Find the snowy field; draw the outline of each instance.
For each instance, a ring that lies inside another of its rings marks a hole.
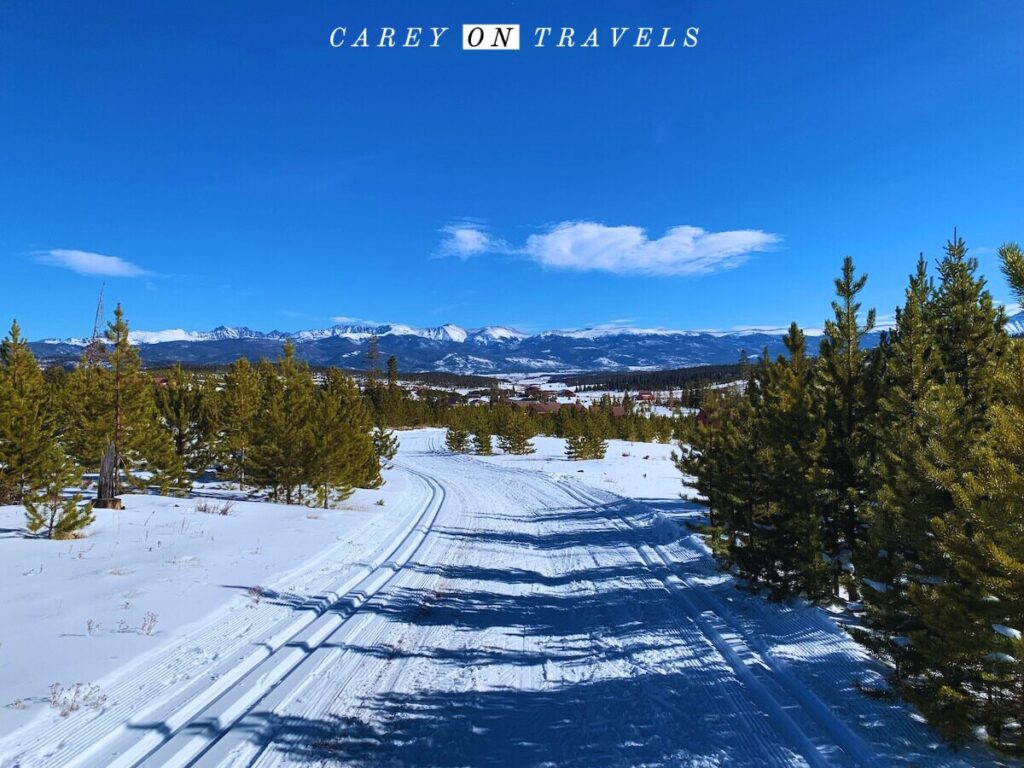
[[[667,446],[612,441],[604,461],[567,462],[561,440],[539,438],[534,456],[455,457],[443,450],[443,430],[402,432],[402,447],[383,490],[359,492],[339,511],[238,502],[226,517],[195,511],[197,501],[128,496],[124,513],[102,511],[87,540],[51,543],[23,538],[19,510],[0,507],[0,583],[4,610],[0,639],[0,765],[9,766],[259,765],[444,766],[957,766],[998,764],[984,749],[950,752],[906,705],[865,697],[855,685],[879,683],[880,670],[823,610],[798,604],[774,605],[736,590],[731,579],[717,571],[702,541],[684,526],[702,511],[685,497]],[[49,685],[61,684],[52,703]],[[146,613],[158,616],[147,631]]]
[[[344,503],[344,509],[328,510],[218,498],[175,499],[125,495],[125,511],[95,510],[96,520],[85,539],[69,541],[28,540],[24,535],[24,510],[20,507],[0,507],[0,580],[3,610],[0,628],[0,733],[8,733],[35,718],[52,716],[49,687],[55,683],[68,690],[78,682],[112,705],[113,680],[125,666],[147,666],[164,650],[182,654],[170,678],[186,679],[223,646],[207,644],[208,628],[234,633],[244,642],[242,631],[274,621],[288,613],[268,606],[251,588],[282,591],[317,591],[330,583],[340,563],[349,563],[392,534],[410,514],[418,512],[423,500],[404,475],[389,475],[389,484],[378,491],[359,491]],[[196,511],[208,505],[212,512]]]

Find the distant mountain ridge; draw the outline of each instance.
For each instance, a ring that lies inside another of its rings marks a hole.
[[[313,365],[365,370],[370,337],[377,335],[381,357],[396,356],[402,370],[486,374],[541,372],[591,372],[625,370],[653,370],[736,362],[744,351],[753,358],[766,348],[771,356],[783,353],[783,328],[745,329],[733,331],[697,331],[608,327],[546,331],[532,335],[499,325],[468,329],[452,324],[423,328],[399,324],[339,324],[327,328],[290,332],[263,332],[244,327],[220,326],[206,333],[176,329],[157,331],[133,331],[131,335],[147,365],[165,365],[177,362],[193,365],[224,365],[242,356],[252,359],[279,356],[283,342],[291,339],[299,356]],[[64,362],[78,359],[87,339],[47,339],[30,344],[38,357],[45,362]],[[1014,335],[1024,335],[1024,312],[1011,317],[1006,328]],[[877,343],[877,331],[867,341]]]

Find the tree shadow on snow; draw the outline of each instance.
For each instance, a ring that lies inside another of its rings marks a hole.
[[[534,766],[685,765],[707,760],[708,764],[763,765],[758,740],[770,735],[764,726],[753,725],[731,706],[734,684],[720,680],[716,671],[695,669],[688,674],[650,675],[565,685],[540,690],[504,689],[459,692],[426,690],[410,693],[384,693],[359,702],[359,716],[308,718],[261,712],[246,716],[239,726],[253,743],[276,758],[291,762],[320,765],[437,767],[472,766]]]

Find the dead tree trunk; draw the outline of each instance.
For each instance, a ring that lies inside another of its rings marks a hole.
[[[101,461],[98,483],[98,495],[93,506],[97,508],[118,509],[123,508],[121,499],[116,497],[117,487],[118,459],[114,443],[109,443]]]

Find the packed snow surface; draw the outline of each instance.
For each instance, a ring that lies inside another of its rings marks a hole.
[[[980,747],[951,753],[906,705],[864,696],[857,685],[881,686],[883,673],[822,609],[796,603],[776,605],[737,590],[733,579],[717,570],[703,541],[686,526],[704,513],[683,491],[667,446],[612,441],[605,460],[568,463],[560,440],[540,438],[536,455],[481,458],[448,454],[440,429],[403,433],[402,446],[383,490],[360,492],[339,511],[240,502],[225,516],[203,514],[190,501],[130,496],[125,512],[103,512],[85,540],[51,543],[23,537],[18,509],[1,509],[0,570],[4,618],[0,628],[0,694],[4,701],[0,762],[3,766],[328,766],[958,766],[995,764]],[[142,629],[145,611],[160,616],[151,634]],[[48,686],[60,682],[52,707]]]

